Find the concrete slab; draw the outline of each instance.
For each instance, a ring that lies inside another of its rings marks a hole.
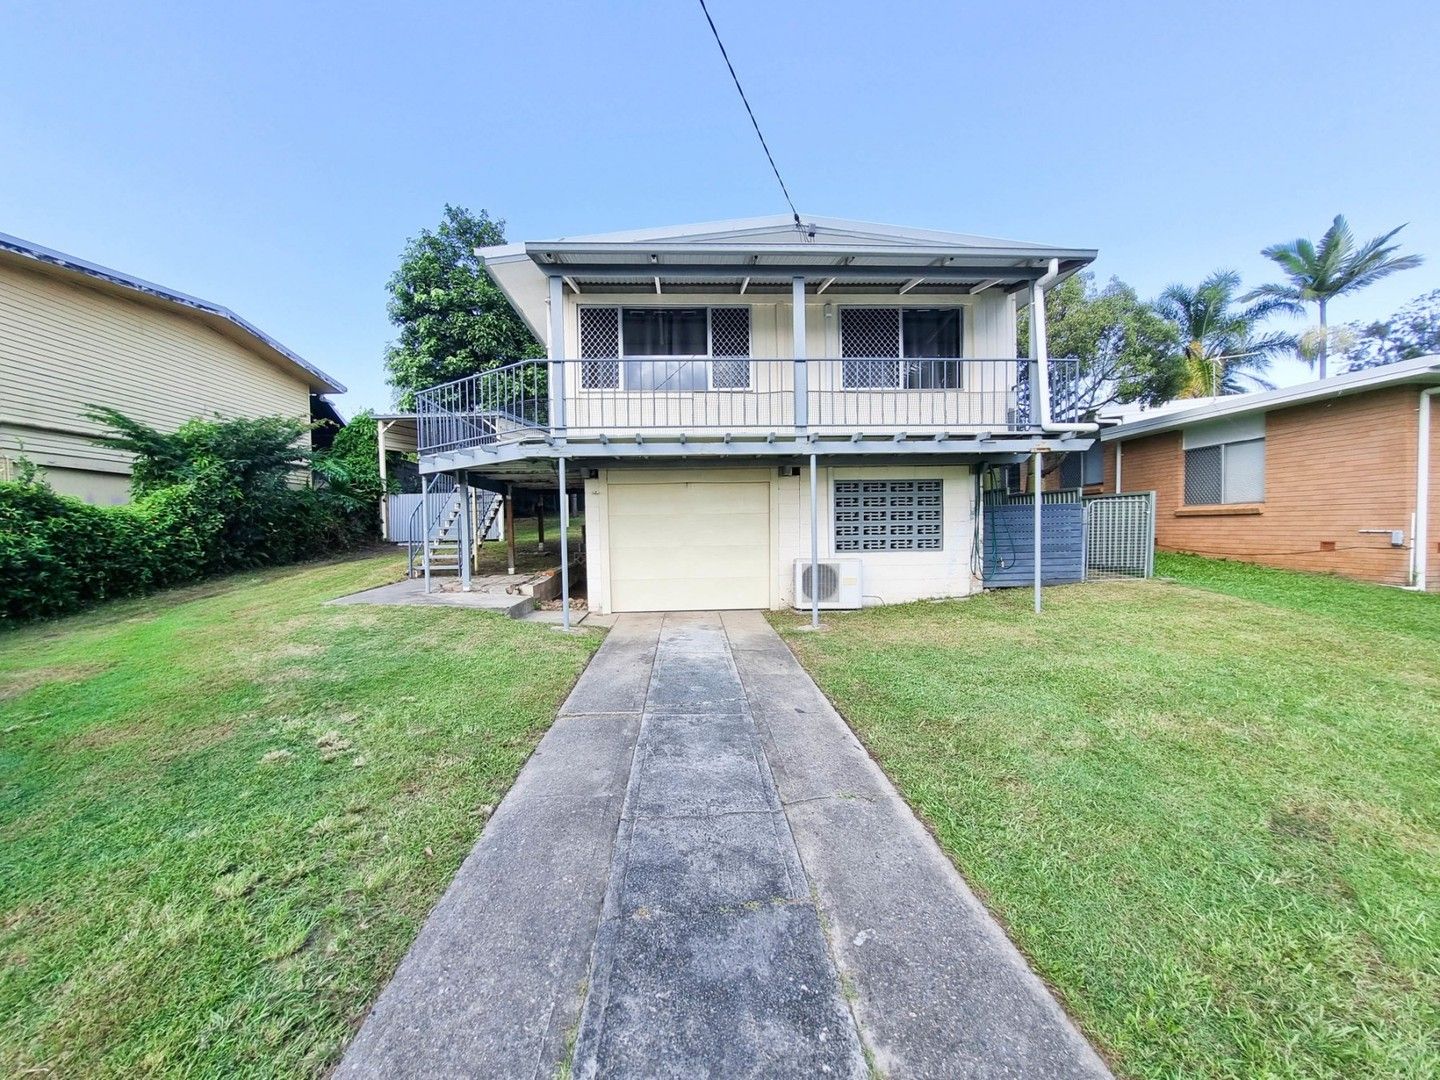
[[[578,1022],[589,960],[602,908],[638,721],[637,715],[558,719],[505,797],[351,1045],[335,1074],[340,1077],[550,1077],[566,1055],[568,1038]]]
[[[867,1051],[886,1077],[1018,1076],[1105,1077],[1106,1068],[764,619],[749,613],[620,617],[373,1010],[338,1071],[341,1076],[552,1076],[566,1065],[567,1034],[578,1031],[571,1064],[576,1077],[868,1076]]]
[[[408,579],[338,598],[327,602],[333,605],[373,604],[380,605],[457,607],[493,611],[516,618],[534,608],[535,600],[531,597],[506,593],[503,582],[523,583],[529,577],[518,576],[502,578],[502,583],[486,583],[477,578],[477,587],[470,592],[454,590],[435,590],[426,594],[423,579]]]
[[[815,911],[809,904],[779,904],[662,917],[637,915],[617,919],[615,959],[592,988],[575,1064],[575,1075],[582,1078],[721,1077],[868,1077],[868,1069],[847,1008],[834,989],[834,975]]]
[[[640,910],[659,914],[692,913],[723,907],[736,908],[753,901],[807,901],[810,891],[788,835],[788,825],[781,813],[767,812],[636,820],[632,824],[619,914],[630,915]]]
[[[691,646],[684,649],[666,648],[662,662],[656,664],[646,701],[646,709],[652,712],[669,711],[692,713],[737,713],[745,708],[745,694],[723,642],[708,652],[695,651]]]
[[[622,711],[639,713],[644,708],[663,618],[659,616],[627,616],[608,631],[604,645],[593,657],[560,710],[560,715]]]
[[[1107,1069],[909,809],[896,797],[876,802],[852,799],[819,799],[786,808],[796,843],[829,925],[831,945],[855,991],[853,1008],[880,1070],[888,1077],[1106,1077]]]
[[[646,716],[634,767],[636,775],[626,814],[631,817],[661,817],[767,811],[773,809],[760,773],[753,731],[748,720],[739,716],[665,716]]]

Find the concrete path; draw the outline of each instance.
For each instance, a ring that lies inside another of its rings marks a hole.
[[[575,1077],[782,1076],[903,1077],[1109,1075],[1095,1055],[762,616],[744,613],[620,617],[360,1032],[338,1071],[341,1076],[551,1076],[568,1066]]]

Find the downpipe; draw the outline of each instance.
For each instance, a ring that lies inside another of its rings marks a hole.
[[[1440,391],[1440,387],[1430,387],[1420,391],[1417,420],[1417,452],[1416,503],[1412,533],[1411,584],[1405,587],[1408,591],[1427,592],[1429,529],[1430,473],[1432,400]]]
[[[1047,272],[1030,286],[1030,358],[1034,363],[1036,372],[1034,394],[1036,399],[1040,430],[1045,434],[1078,434],[1095,433],[1100,429],[1098,423],[1055,423],[1050,416],[1051,405],[1047,332],[1044,299],[1045,290],[1059,278],[1059,259],[1051,259]]]

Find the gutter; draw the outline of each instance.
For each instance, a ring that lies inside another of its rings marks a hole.
[[[1417,447],[1416,506],[1412,542],[1412,574],[1411,591],[1427,592],[1429,529],[1430,458],[1432,398],[1440,393],[1440,387],[1430,387],[1420,391],[1417,426]]]
[[[1046,317],[1044,307],[1044,291],[1061,277],[1059,259],[1052,258],[1046,273],[1032,284],[1030,292],[1031,331],[1030,336],[1031,359],[1035,361],[1036,377],[1035,395],[1038,399],[1039,426],[1045,434],[1096,433],[1101,425],[1097,423],[1054,423],[1049,415],[1051,409]]]

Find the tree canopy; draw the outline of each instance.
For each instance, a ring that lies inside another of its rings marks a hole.
[[[1078,359],[1079,375],[1070,391],[1080,414],[1087,413],[1112,403],[1137,401],[1154,404],[1171,399],[1181,386],[1178,332],[1129,286],[1113,277],[1102,290],[1096,288],[1091,273],[1072,275],[1046,294],[1047,340],[1051,357]],[[1029,350],[1029,311],[1020,312],[1019,332],[1021,352]]]
[[[1240,287],[1240,276],[1232,271],[1216,271],[1196,286],[1173,284],[1163,291],[1155,309],[1174,326],[1183,351],[1182,380],[1177,396],[1192,397],[1239,393],[1254,387],[1268,389],[1273,387],[1264,377],[1273,356],[1295,350],[1297,341],[1292,335],[1279,332],[1259,333],[1258,326],[1273,313],[1289,311],[1289,303],[1268,297],[1243,306],[1235,299]]]
[[[538,342],[485,271],[474,249],[504,243],[504,220],[492,219],[484,209],[477,215],[464,208],[447,204],[439,228],[424,231],[407,242],[400,265],[388,282],[388,316],[399,332],[398,338],[387,347],[384,364],[399,407],[413,408],[414,391],[541,354]]]
[[[1317,305],[1319,322],[1317,332],[1303,336],[1301,356],[1318,365],[1319,378],[1326,378],[1330,340],[1326,307],[1336,297],[1358,291],[1396,272],[1421,266],[1423,259],[1417,255],[1398,255],[1399,245],[1391,242],[1404,226],[1397,227],[1358,246],[1344,216],[1337,214],[1317,245],[1304,238],[1263,248],[1262,254],[1283,269],[1287,281],[1262,285],[1250,291],[1242,300],[1265,299],[1297,315],[1310,303]]]
[[[1440,353],[1440,289],[1415,298],[1388,318],[1365,326],[1353,325],[1349,328],[1355,340],[1346,353],[1351,370],[1379,366],[1427,355]]]

